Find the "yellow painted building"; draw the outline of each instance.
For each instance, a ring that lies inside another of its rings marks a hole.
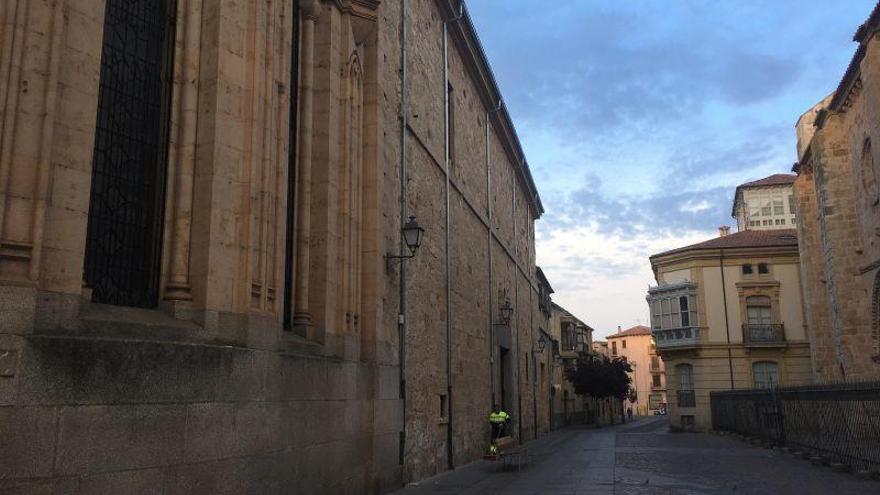
[[[732,234],[722,227],[719,238],[654,255],[650,258],[657,285],[649,289],[647,298],[651,315],[651,328],[657,349],[665,364],[667,380],[668,411],[673,428],[704,430],[711,428],[710,391],[801,384],[810,382],[810,353],[801,292],[797,236],[793,229],[767,230],[746,230]]]

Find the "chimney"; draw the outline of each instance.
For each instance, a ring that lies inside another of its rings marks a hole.
[[[730,226],[723,225],[718,228],[719,232],[719,237],[724,237],[730,234]]]
[[[620,325],[618,325],[617,328],[617,333],[621,333],[622,330]]]

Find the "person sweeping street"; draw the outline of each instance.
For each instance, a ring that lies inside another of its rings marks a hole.
[[[488,418],[491,426],[491,441],[489,449],[489,452],[492,456],[497,454],[496,440],[504,435],[504,428],[506,424],[510,422],[510,415],[504,411],[495,403]]]

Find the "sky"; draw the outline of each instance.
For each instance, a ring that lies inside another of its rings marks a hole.
[[[599,340],[617,329],[649,323],[645,292],[654,281],[649,255],[716,237],[719,225],[736,225],[729,214],[736,185],[776,173],[788,173],[796,159],[795,122],[799,116],[836,88],[857,46],[851,38],[873,7],[876,0],[581,0],[536,2],[532,0],[468,0],[467,5],[515,125],[546,211],[536,225],[536,257],[555,291],[553,299],[595,329],[594,338]]]

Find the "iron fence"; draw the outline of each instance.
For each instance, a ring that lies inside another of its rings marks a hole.
[[[756,438],[773,445],[786,446],[803,452],[812,457],[818,457],[827,462],[840,464],[858,471],[880,472],[880,382],[818,385],[714,392],[710,393],[713,429],[733,432]]]

